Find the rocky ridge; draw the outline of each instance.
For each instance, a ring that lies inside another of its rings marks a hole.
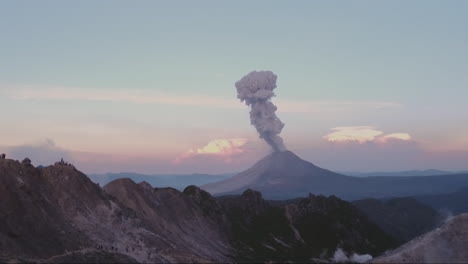
[[[30,162],[22,163],[14,160],[0,159],[0,234],[0,262],[144,262],[148,263],[205,262],[268,262],[300,262],[329,261],[338,247],[348,253],[369,254],[375,255],[395,246],[393,239],[368,220],[366,216],[350,204],[335,197],[314,196],[278,203],[265,200],[259,192],[248,190],[239,196],[215,198],[196,186],[189,186],[182,192],[169,188],[154,188],[145,182],[136,183],[128,179],[121,179],[110,183],[102,188],[70,164],[60,162],[52,166],[36,168]]]

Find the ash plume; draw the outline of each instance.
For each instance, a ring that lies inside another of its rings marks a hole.
[[[275,152],[284,151],[286,150],[283,140],[279,135],[284,125],[275,114],[277,108],[270,100],[275,95],[273,91],[277,86],[276,85],[277,76],[272,71],[252,71],[235,83],[239,99],[251,108],[250,114],[251,124],[254,125],[260,136],[263,139],[272,147]]]

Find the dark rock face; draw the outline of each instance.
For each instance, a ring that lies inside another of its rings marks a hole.
[[[164,245],[159,245],[151,241],[147,241],[147,246],[154,247],[160,247],[175,248],[171,254],[181,256],[187,259],[202,261],[225,261],[229,260],[225,256],[231,254],[228,242],[223,236],[218,224],[220,220],[215,217],[210,217],[209,211],[207,207],[212,197],[205,197],[202,190],[189,187],[188,193],[195,196],[195,200],[190,196],[171,188],[153,188],[145,183],[136,184],[131,179],[121,179],[111,182],[103,188],[107,193],[116,198],[123,205],[133,210],[140,221],[140,225],[148,231],[164,238]],[[213,199],[212,203],[216,203]],[[216,209],[216,205],[212,207]]]
[[[26,166],[31,166],[31,160],[29,158],[25,158],[22,162],[23,165]]]
[[[105,192],[70,164],[58,164],[41,169],[28,166],[12,160],[0,160],[0,216],[0,261],[15,260],[22,262],[80,262],[84,260],[91,262],[99,262],[103,257],[124,262],[172,262],[205,261],[210,257],[201,258],[189,251],[182,255],[173,250],[178,245],[173,245],[170,240],[152,231],[143,218],[138,218],[136,212]],[[135,196],[140,194],[129,189],[129,194]]]
[[[384,201],[373,199],[366,199],[355,201],[352,203],[367,215],[369,219],[375,223],[394,238],[400,243],[404,243],[435,228],[442,223],[442,215],[440,214],[432,208],[420,202],[413,198],[408,197],[406,198],[395,198]]]
[[[128,179],[122,179],[111,182],[102,189],[68,163],[61,163],[43,168],[36,168],[30,165],[7,159],[0,161],[0,261],[37,262],[148,262],[152,263],[209,262],[282,262],[286,261],[305,262],[330,259],[338,247],[349,253],[377,254],[395,246],[391,238],[350,204],[337,198],[311,195],[307,198],[281,202],[266,201],[258,191],[248,190],[239,196],[215,198],[208,193],[195,186],[189,186],[182,192],[169,188],[155,188],[144,182],[138,184]]]
[[[381,229],[376,225],[368,220],[362,212],[348,203],[334,196],[328,197],[310,195],[308,198],[301,200],[296,204],[288,205],[287,208],[291,215],[294,224],[306,243],[308,243],[311,251],[317,248],[322,248],[322,252],[333,247],[332,245],[338,245],[338,247],[348,252],[355,252],[359,254],[367,254],[376,255],[381,253],[385,249],[396,246],[395,241],[388,236],[382,234]],[[330,254],[334,252],[326,252]]]
[[[329,260],[338,247],[348,252],[363,254],[379,254],[385,250],[396,246],[395,241],[374,224],[369,221],[361,212],[348,203],[333,196],[329,197],[311,195],[307,198],[276,203],[263,200],[259,192],[247,190],[239,197],[230,197],[220,198],[229,220],[229,236],[238,253],[236,261],[245,262],[263,262],[267,261],[280,262],[309,262],[320,259]]]
[[[8,253],[12,256],[34,256],[40,258],[60,254],[64,252],[79,249],[92,242],[70,224],[67,218],[67,211],[80,211],[70,203],[74,193],[65,194],[71,199],[62,199],[67,188],[62,191],[56,192],[62,188],[59,184],[55,185],[49,184],[48,179],[51,175],[47,172],[12,160],[0,160],[0,167],[0,216],[0,246],[3,254]],[[66,177],[67,172],[62,170],[59,177]],[[96,189],[89,192],[94,195],[101,190]],[[73,189],[78,190],[83,186],[77,185]],[[86,181],[88,179],[83,175],[82,179]],[[74,237],[73,241],[69,240],[70,236]],[[85,188],[82,193],[86,195]]]

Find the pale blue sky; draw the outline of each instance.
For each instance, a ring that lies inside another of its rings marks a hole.
[[[417,162],[407,164],[401,160],[367,169],[416,169],[434,166],[444,169],[466,169],[468,146],[468,1],[160,1],[0,1],[0,105],[2,129],[0,133],[0,147],[30,144],[39,146],[47,139],[53,139],[58,147],[71,152],[109,153],[113,155],[124,152],[137,156],[151,156],[161,164],[191,148],[201,148],[211,140],[223,138],[245,138],[256,142],[257,135],[249,123],[247,108],[237,101],[233,83],[252,70],[271,70],[278,75],[277,103],[279,116],[286,125],[282,134],[288,146],[306,158],[333,169],[346,170],[366,170],[368,149],[360,143],[362,157],[348,166],[346,156],[322,158],[319,154],[330,147],[323,137],[337,127],[371,126],[386,134],[399,132],[409,134],[419,150],[411,155]],[[162,171],[190,171],[192,167],[147,164],[139,166],[130,158],[121,170]],[[111,171],[113,158],[107,164],[91,166],[77,157],[75,161],[90,171]],[[437,164],[427,156],[449,152],[459,163],[448,162],[441,158]],[[247,163],[234,163],[212,171],[241,170]],[[392,159],[399,151],[382,151],[381,159]],[[209,172],[215,160],[196,169]],[[137,99],[127,100],[134,92],[138,94]]]

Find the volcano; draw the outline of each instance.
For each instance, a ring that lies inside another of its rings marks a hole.
[[[280,152],[275,152],[267,156],[245,171],[232,177],[219,182],[211,183],[200,187],[214,195],[228,195],[241,193],[247,189],[252,189],[260,191],[266,198],[275,199],[293,198],[301,196],[306,196],[310,193],[327,195],[336,194],[342,194],[350,184],[354,185],[358,183],[361,179],[354,177],[342,175],[319,167],[298,157],[297,155],[290,151],[284,151]]]
[[[316,195],[335,195],[343,199],[352,200],[367,198],[381,198],[439,194],[453,192],[468,185],[468,173],[449,175],[425,176],[400,176],[356,177],[339,174],[319,167],[302,159],[290,151],[273,152],[242,173],[221,181],[200,186],[203,189],[216,196],[240,194],[247,189],[259,190],[266,199],[282,200],[308,196],[309,192]]]

